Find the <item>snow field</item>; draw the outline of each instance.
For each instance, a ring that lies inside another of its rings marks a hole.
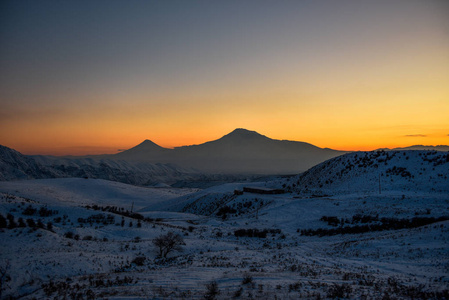
[[[427,169],[426,178],[413,181],[409,175],[402,176],[403,168],[411,174],[425,166],[413,167],[422,161],[434,164],[443,159],[435,154],[420,154],[411,151],[408,157],[400,153],[390,157],[385,168],[394,179],[380,194],[369,179],[372,173],[364,167],[374,165],[363,161],[363,154],[348,156],[354,166],[356,161],[363,166],[354,173],[347,173],[338,186],[336,176],[347,167],[327,169],[329,162],[299,177],[250,184],[265,187],[290,187],[294,192],[278,195],[243,194],[234,196],[234,189],[243,189],[248,183],[227,184],[198,191],[185,189],[161,188],[142,188],[103,180],[63,179],[0,182],[0,214],[5,217],[10,213],[18,224],[18,218],[42,220],[43,228],[22,227],[0,228],[0,267],[6,266],[9,278],[5,283],[2,295],[33,299],[75,297],[121,299],[203,299],[210,291],[212,281],[217,283],[218,299],[280,299],[314,299],[318,297],[371,298],[423,299],[448,297],[449,273],[449,221],[441,221],[417,227],[326,236],[301,236],[301,230],[331,230],[342,226],[379,225],[381,218],[391,218],[395,220],[449,216],[449,195],[445,189],[447,162]],[[158,258],[151,240],[172,230],[184,238],[183,252],[171,252],[166,259]],[[22,214],[30,204],[37,212],[42,207],[57,212],[48,216]],[[266,237],[235,236],[239,230],[247,234],[266,230]],[[139,221],[123,213],[132,209],[148,219]],[[99,207],[116,206],[124,209],[112,212],[92,209],[93,204]],[[309,183],[308,191],[292,184],[296,180]],[[332,217],[342,223],[332,225],[321,217]],[[364,216],[369,217],[367,223],[353,220]],[[385,157],[373,154],[376,161]],[[113,216],[113,222],[108,223],[108,215]],[[52,222],[51,231],[45,226]]]

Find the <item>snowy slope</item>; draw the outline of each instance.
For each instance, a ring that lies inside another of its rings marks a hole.
[[[338,296],[338,289],[343,289],[345,298],[382,298],[386,295],[401,299],[414,298],[418,299],[443,298],[448,293],[449,241],[449,220],[409,229],[374,231],[361,234],[344,234],[332,236],[301,236],[302,229],[335,228],[320,220],[324,215],[350,219],[357,214],[392,218],[439,217],[449,215],[449,197],[447,193],[407,193],[404,198],[398,193],[370,194],[342,194],[332,197],[299,198],[297,194],[263,195],[249,193],[234,195],[233,190],[246,184],[227,184],[188,194],[188,190],[141,188],[104,180],[78,179],[47,179],[0,183],[0,215],[12,215],[17,224],[20,218],[43,222],[44,228],[21,227],[0,228],[0,267],[5,267],[9,276],[3,295],[30,299],[63,298],[66,294],[85,298],[134,299],[204,299],[208,291],[207,285],[214,281],[220,293],[216,298],[309,299]],[[172,252],[166,260],[157,258],[152,239],[169,231],[181,234],[185,240],[184,252]],[[129,210],[131,201],[149,221],[141,221],[112,212],[94,210],[84,205],[116,205]],[[265,238],[238,236],[234,232],[255,229],[269,232]],[[53,211],[51,216],[24,215],[29,204],[36,210],[44,208]],[[99,215],[101,220],[114,220],[110,224],[82,221]],[[174,205],[182,199],[177,212],[159,211],[166,209],[167,204]],[[217,212],[225,206],[229,207],[225,218]],[[141,265],[134,262],[137,257],[143,258]],[[257,186],[269,186],[269,182],[260,182]],[[52,229],[46,227],[51,221]]]
[[[291,178],[285,183],[287,188],[295,192],[303,193],[328,194],[361,192],[372,193],[389,191],[416,192],[449,192],[449,152],[423,151],[389,151],[357,152],[344,155],[324,162],[295,177]]]
[[[125,207],[129,210],[133,204],[135,211],[151,204],[155,206],[159,203],[163,203],[172,198],[188,193],[193,191],[189,189],[155,188],[139,187],[116,182],[99,179],[64,178],[58,179],[46,179],[36,180],[0,182],[0,191],[4,193],[10,193],[19,195],[23,197],[37,200],[43,204],[51,205],[64,203],[71,206],[88,205],[96,204]]]
[[[8,219],[0,229],[0,267],[7,274],[2,297],[17,297],[23,299],[103,298],[114,299],[211,299],[211,286],[216,286],[216,299],[306,299],[329,298],[370,299],[449,299],[449,194],[445,185],[447,181],[447,153],[400,151],[387,154],[374,152],[349,154],[326,162],[301,175],[269,181],[232,183],[201,190],[191,190],[168,188],[144,188],[102,180],[71,178],[0,182],[0,215]],[[152,239],[171,231],[184,237],[183,252],[174,251],[165,259],[158,258]],[[235,195],[233,190],[246,186],[279,187],[283,184],[292,189],[292,193],[273,195],[247,193]],[[394,223],[422,220],[428,223],[399,228],[378,228],[388,220]],[[147,219],[140,220],[122,213],[132,208]],[[104,211],[93,206],[117,206],[124,210]],[[340,234],[304,234],[308,232],[329,232],[341,228]],[[369,229],[364,232],[353,232],[343,229],[362,227]],[[381,170],[382,192],[378,192],[378,175]],[[27,225],[41,220],[42,227]],[[40,215],[40,210],[51,211],[51,215]],[[328,222],[329,217],[339,221],[335,224]],[[29,206],[36,210],[29,215]],[[20,226],[20,218],[27,224]],[[310,185],[305,190],[301,183]]]

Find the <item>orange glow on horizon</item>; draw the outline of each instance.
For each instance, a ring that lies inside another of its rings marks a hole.
[[[121,149],[129,149],[148,139],[163,147],[169,148],[203,143],[217,139],[237,128],[252,130],[273,139],[307,142],[322,148],[351,151],[403,147],[414,145],[449,145],[449,50],[447,6],[436,1],[341,1],[289,1],[281,5],[246,3],[238,6],[228,1],[181,3],[189,10],[175,9],[173,4],[160,1],[161,9],[149,9],[144,2],[129,6],[121,2],[108,3],[108,10],[101,4],[95,6],[98,11],[85,10],[92,13],[90,22],[82,22],[70,11],[84,11],[86,3],[74,1],[61,3],[62,15],[37,3],[18,4],[14,1],[8,4],[17,15],[5,14],[0,75],[0,144],[28,154],[77,155],[117,153]],[[101,13],[103,18],[94,18],[95,13]]]
[[[194,134],[181,136],[174,135],[174,137],[166,134],[143,137],[124,137],[120,139],[109,137],[110,141],[104,137],[101,140],[93,138],[97,143],[88,144],[87,139],[84,147],[79,144],[69,143],[65,144],[61,142],[57,144],[53,143],[46,144],[45,142],[39,143],[40,147],[24,144],[11,147],[25,155],[49,155],[62,156],[71,155],[75,156],[109,154],[115,154],[138,145],[146,139],[150,140],[162,147],[167,148],[171,148],[201,144],[207,142],[218,139],[232,131],[233,128],[218,135],[208,134],[194,136]],[[261,130],[254,130],[273,139],[306,142],[321,148],[330,148],[335,150],[348,151],[371,151],[383,148],[393,149],[415,145],[445,145],[449,144],[449,135],[444,135],[426,136],[422,135],[412,136],[397,136],[393,138],[394,142],[386,143],[382,144],[380,140],[377,144],[368,138],[363,140],[361,139],[356,140],[357,143],[350,144],[343,139],[336,138],[332,141],[326,143],[325,140],[317,138],[309,140],[299,137],[291,137],[283,135],[275,136],[265,133]],[[246,129],[253,130],[255,128],[248,128]]]

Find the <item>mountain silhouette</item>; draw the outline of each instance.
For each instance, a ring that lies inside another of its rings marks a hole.
[[[277,174],[293,174],[304,171],[313,166],[330,158],[346,153],[341,151],[320,148],[308,143],[302,142],[271,139],[254,131],[239,128],[216,140],[197,145],[177,147],[173,149],[163,148],[148,140],[130,149],[113,156],[122,159],[143,161],[157,163],[173,163],[183,167],[194,168],[202,172],[219,173]]]
[[[171,149],[164,148],[158,145],[150,140],[146,140],[134,147],[124,151],[115,155],[114,154],[114,158],[118,158],[124,160],[150,161],[154,161],[159,158],[163,158],[165,154],[171,150]]]

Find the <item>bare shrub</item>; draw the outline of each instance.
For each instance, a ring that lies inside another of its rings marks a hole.
[[[183,250],[182,246],[185,245],[184,241],[181,235],[177,234],[173,232],[168,232],[167,234],[158,236],[158,237],[152,240],[153,244],[156,248],[158,251],[158,256],[161,257],[166,258],[169,253],[173,251],[179,251],[179,252],[183,251]]]

